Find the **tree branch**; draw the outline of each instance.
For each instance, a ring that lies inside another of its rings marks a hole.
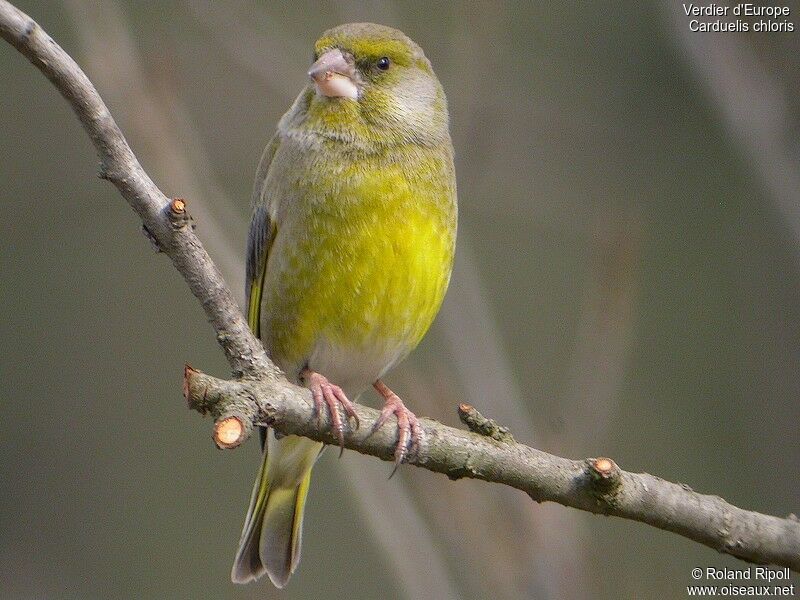
[[[600,458],[576,461],[552,455],[516,442],[506,429],[487,419],[470,406],[462,405],[459,409],[462,419],[472,431],[459,430],[428,419],[419,419],[425,432],[420,453],[409,457],[408,462],[454,479],[471,478],[508,485],[523,491],[537,502],[552,501],[593,513],[617,516],[639,521],[673,532],[749,562],[787,566],[794,570],[800,570],[800,524],[795,517],[779,518],[737,508],[717,496],[699,494],[685,485],[668,482],[646,473],[637,474],[623,471],[610,459]],[[225,381],[186,367],[184,392],[191,408],[214,416],[217,422],[229,418],[269,425],[281,433],[299,435],[330,444],[337,444],[327,417],[319,423],[306,390],[279,382]],[[384,427],[373,435],[369,433],[379,411],[358,405],[357,412],[362,427],[345,435],[345,447],[389,461],[393,459],[395,432]],[[233,445],[243,442],[247,436],[244,432]]]
[[[329,444],[336,444],[327,415],[315,416],[309,391],[289,383],[267,356],[260,342],[252,334],[230,290],[194,232],[183,200],[168,200],[143,170],[94,86],[74,61],[34,21],[4,0],[0,0],[0,34],[44,73],[71,105],[98,150],[101,176],[113,183],[139,216],[148,234],[161,250],[168,255],[202,305],[233,370],[234,378],[228,382],[186,367],[183,392],[191,408],[215,417],[214,438],[219,447],[234,448],[246,440],[255,424],[269,424],[279,433],[305,436]],[[462,419],[472,431],[460,430],[423,418],[424,439],[420,449],[407,462],[456,479],[468,477],[503,484],[522,490],[537,502],[552,501],[582,510],[640,521],[675,533],[750,562],[786,566],[800,572],[800,524],[796,517],[780,518],[740,509],[715,496],[698,494],[685,485],[671,483],[651,475],[624,472],[611,459],[601,458],[578,461],[554,456],[516,442],[506,429],[487,419],[470,406],[460,406]],[[392,461],[396,435],[391,427],[369,434],[379,412],[366,407],[356,406],[362,427],[345,435],[345,448]]]

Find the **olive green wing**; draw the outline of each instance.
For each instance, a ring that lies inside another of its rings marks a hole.
[[[303,514],[313,465],[320,452],[322,444],[294,436],[287,436],[279,440],[273,435],[267,436],[267,427],[260,427],[263,456],[261,467],[255,483],[231,574],[234,583],[248,583],[266,572],[277,587],[284,588],[300,560]],[[280,142],[277,133],[266,147],[257,170],[253,194],[252,215],[247,244],[246,277],[246,295],[248,303],[248,325],[260,338],[261,301],[269,253],[278,228],[270,216],[272,204],[278,200],[267,196],[266,185],[267,175]]]
[[[270,248],[276,232],[276,224],[270,218],[270,204],[273,200],[267,197],[265,186],[270,166],[280,143],[277,133],[267,145],[262,155],[255,178],[252,200],[252,213],[247,242],[246,259],[246,288],[245,293],[248,304],[247,315],[249,327],[260,339],[260,326],[261,302],[267,262]]]

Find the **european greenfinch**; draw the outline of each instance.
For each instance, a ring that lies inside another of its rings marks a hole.
[[[393,416],[397,419],[396,464],[418,448],[423,434],[416,417],[380,379],[420,342],[440,308],[452,271],[457,223],[456,183],[445,93],[422,49],[400,31],[376,24],[356,23],[329,29],[316,41],[307,85],[277,125],[277,132],[264,150],[256,175],[247,248],[248,321],[271,357],[291,381],[310,388],[318,416],[328,410],[333,430],[342,444],[346,426],[359,426],[351,402],[371,385],[386,400],[375,430]],[[295,435],[278,438],[265,427],[262,432],[263,462],[256,479],[232,572],[232,581],[245,584],[266,572],[277,587],[284,587],[299,563],[304,509],[312,468],[324,445]]]

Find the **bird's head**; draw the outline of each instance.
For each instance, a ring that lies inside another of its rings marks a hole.
[[[305,124],[330,137],[364,142],[403,143],[438,143],[447,138],[447,105],[444,93],[430,63],[419,46],[398,30],[372,23],[354,23],[339,26],[324,32],[314,45],[314,61],[308,72],[309,85],[303,96]]]

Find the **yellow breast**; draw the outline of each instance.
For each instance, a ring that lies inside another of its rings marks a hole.
[[[290,375],[313,360],[322,364],[309,366],[334,379],[336,374],[324,371],[347,360],[348,351],[355,358],[373,357],[377,363],[396,363],[418,344],[440,308],[452,269],[456,229],[456,208],[451,156],[415,151],[412,163],[405,162],[404,167],[382,157],[369,157],[354,161],[336,173],[333,183],[324,177],[296,179],[285,192],[292,196],[292,203],[286,206],[269,256],[264,291],[262,336],[271,355]]]

